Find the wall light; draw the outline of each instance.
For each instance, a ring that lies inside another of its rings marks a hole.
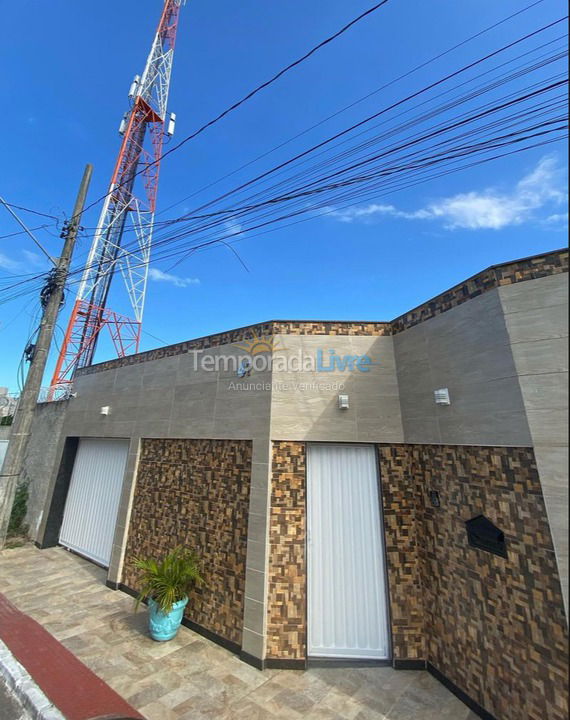
[[[338,405],[339,409],[344,410],[348,409],[349,407],[349,396],[347,395],[339,395],[338,398]]]
[[[111,410],[110,406],[103,406],[102,408],[101,406],[100,413],[101,415],[108,416],[109,415]]]
[[[447,388],[442,388],[434,391],[435,403],[439,405],[450,405],[451,403],[449,389]]]

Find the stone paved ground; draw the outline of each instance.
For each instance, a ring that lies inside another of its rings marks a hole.
[[[40,551],[28,545],[0,553],[0,570],[2,590],[9,600],[40,623],[92,670],[150,720],[256,720],[269,719],[296,720],[300,718],[312,720],[477,720],[475,716],[427,672],[395,671],[390,668],[330,669],[313,669],[305,671],[268,670],[261,672],[240,661],[236,656],[184,627],[173,641],[163,644],[152,641],[146,633],[146,612],[133,613],[133,598],[105,587],[105,571],[61,548]]]

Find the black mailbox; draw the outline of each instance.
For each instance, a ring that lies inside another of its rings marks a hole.
[[[482,515],[479,515],[465,522],[470,546],[507,558],[506,542],[504,533],[492,523],[489,519]]]

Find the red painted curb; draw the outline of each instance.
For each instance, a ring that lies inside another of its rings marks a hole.
[[[101,679],[81,662],[38,623],[30,617],[21,612],[0,593],[0,637],[48,698],[68,720],[92,720],[106,718],[145,720],[143,716],[139,713]]]

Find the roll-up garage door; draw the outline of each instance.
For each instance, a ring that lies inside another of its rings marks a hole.
[[[73,470],[59,540],[60,544],[108,568],[110,561],[114,534],[128,452],[129,441],[119,439],[106,439],[87,438],[80,439]]]

